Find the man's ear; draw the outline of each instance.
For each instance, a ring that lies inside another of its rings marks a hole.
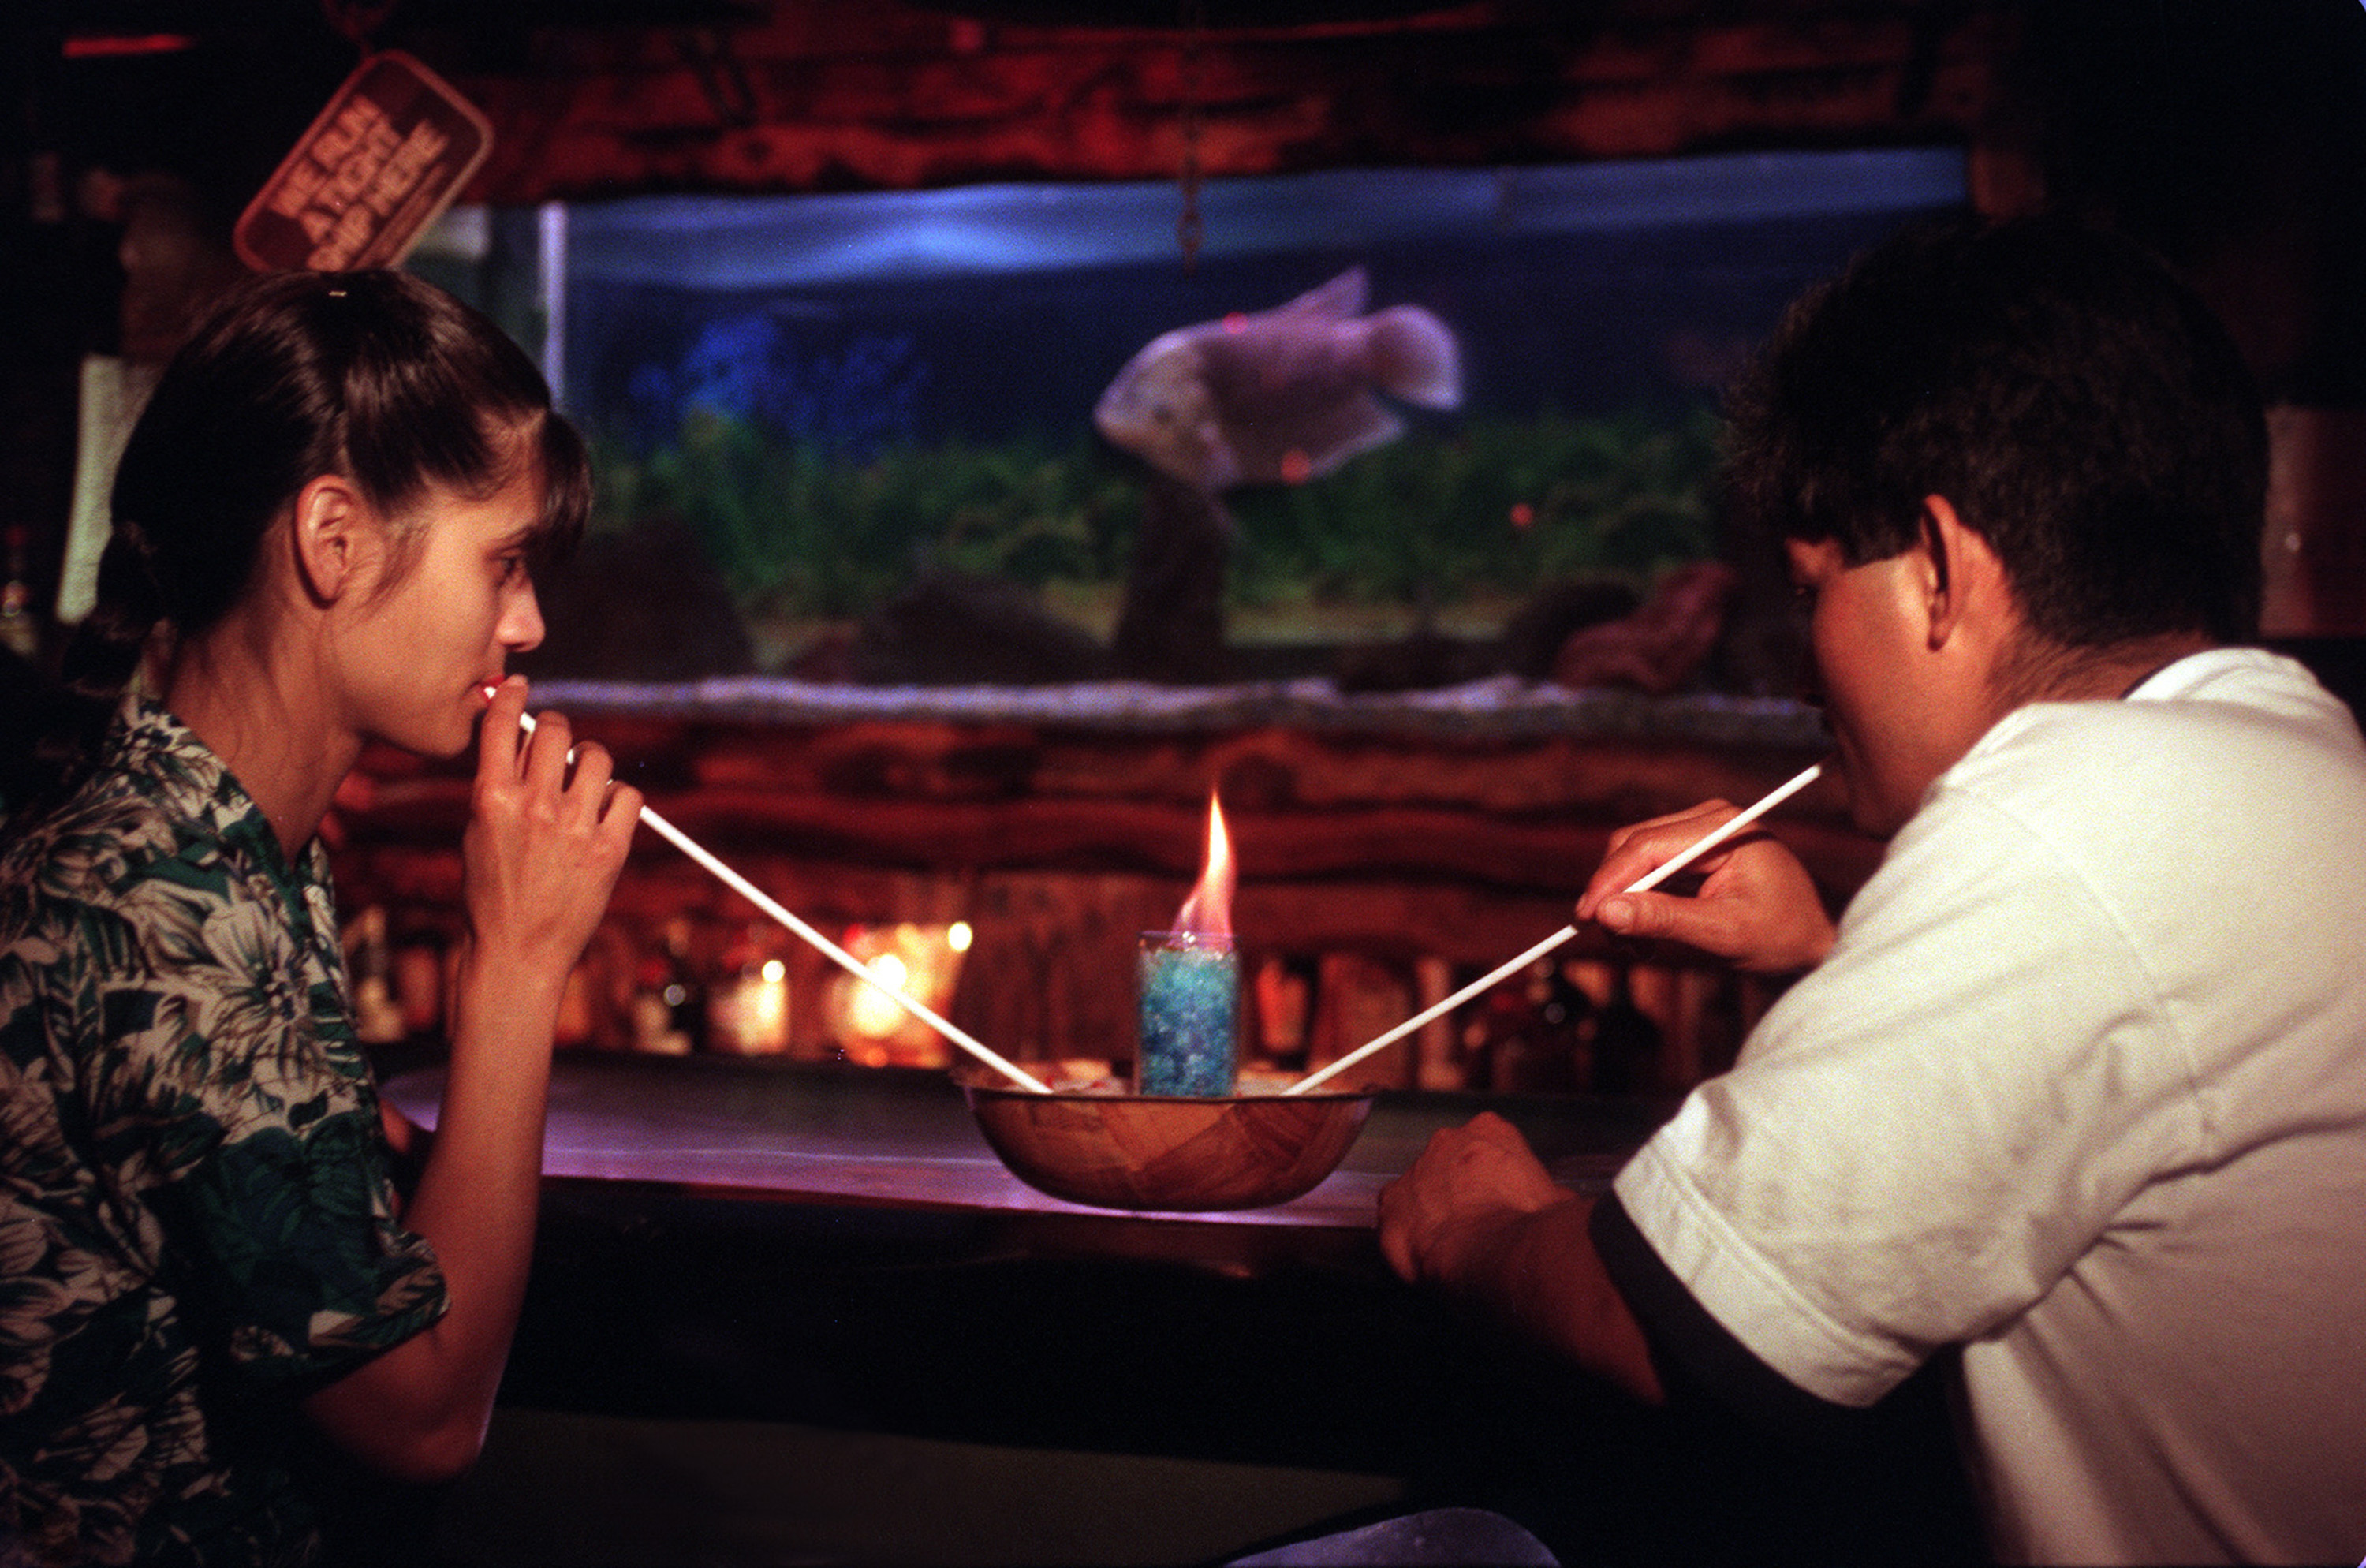
[[[361,564],[366,506],[350,479],[334,474],[315,477],[299,492],[293,504],[291,546],[299,580],[311,601],[324,606],[336,601],[352,588]]]
[[[1935,493],[1923,497],[1919,523],[1918,562],[1921,568],[1920,586],[1924,595],[1930,646],[1940,648],[1961,628],[1966,617],[2002,610],[2009,596],[2001,563],[1986,537],[1965,523],[1946,497]]]

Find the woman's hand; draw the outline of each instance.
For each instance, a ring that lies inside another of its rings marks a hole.
[[[546,716],[529,739],[521,728],[527,684],[514,676],[496,688],[479,732],[480,753],[463,848],[468,931],[455,972],[448,1066],[435,1128],[402,1221],[433,1245],[448,1289],[451,1309],[433,1325],[308,1396],[306,1413],[341,1446],[391,1474],[415,1481],[446,1481],[467,1467],[480,1449],[522,1303],[533,1247],[556,1019],[567,978],[601,919],[628,849],[642,803],[638,791],[612,784],[610,758],[600,747],[584,745],[569,768],[570,730],[562,717]]]
[[[1736,807],[1720,800],[1619,829],[1575,908],[1580,919],[1594,921],[1617,936],[1678,942],[1755,973],[1791,975],[1819,964],[1832,945],[1836,931],[1804,865],[1781,843],[1760,831],[1744,832],[1695,863],[1703,877],[1696,893],[1687,897],[1658,892],[1629,894],[1623,890],[1734,816]]]
[[[641,805],[639,791],[613,782],[611,758],[603,747],[588,743],[577,748],[569,768],[570,729],[562,716],[546,714],[530,735],[521,727],[528,685],[514,675],[496,688],[479,733],[479,755],[464,841],[465,897],[472,942],[555,987],[561,985],[601,919],[629,849]]]

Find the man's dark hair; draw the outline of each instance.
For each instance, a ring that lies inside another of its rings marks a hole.
[[[2065,648],[2095,648],[2160,634],[2198,632],[2229,643],[2257,635],[2268,442],[2257,385],[2216,317],[2150,253],[2128,239],[2058,217],[1995,221],[1956,217],[1921,222],[1860,256],[1842,276],[1796,302],[1732,395],[1726,485],[1739,522],[1789,538],[1838,541],[1850,565],[1894,556],[1916,542],[1923,497],[1938,493],[1998,551],[2032,631]]]

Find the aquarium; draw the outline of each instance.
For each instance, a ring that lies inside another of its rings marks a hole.
[[[762,673],[825,682],[1017,684],[1115,679],[1176,683],[1302,677],[1418,686],[1505,672],[1546,679],[1562,638],[1646,606],[1675,572],[1723,551],[1710,491],[1718,392],[1792,296],[1914,215],[1965,203],[1961,152],[1920,148],[1483,170],[1375,169],[1207,182],[1196,192],[1196,247],[1185,251],[1183,195],[1169,185],[1042,185],[771,197],[678,196],[455,216],[413,265],[486,303],[537,348],[596,453],[601,495],[593,536],[546,590],[554,635],[528,667],[553,675],[648,681]]]

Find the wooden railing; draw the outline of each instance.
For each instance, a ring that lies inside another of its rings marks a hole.
[[[1244,1050],[1290,1065],[1332,1059],[1560,927],[1614,827],[1713,797],[1752,800],[1821,751],[1814,716],[1786,705],[1491,689],[1455,696],[1349,701],[1299,688],[881,693],[744,682],[695,688],[569,687],[537,692],[604,745],[668,819],[815,925],[965,922],[975,935],[945,1010],[956,1023],[1011,1056],[1129,1059],[1133,1039],[1132,951],[1137,932],[1167,926],[1201,865],[1209,794],[1221,799],[1240,874],[1234,916],[1245,965]],[[1515,979],[1369,1062],[1374,1080],[1409,1087],[1677,1089],[1723,1064],[1770,993],[1685,958],[1583,938],[1550,970]],[[670,938],[695,971],[731,969],[726,950],[752,939],[787,966],[793,1055],[836,1055],[828,1007],[836,971],[663,842],[645,834],[587,964],[580,1031],[591,1043],[620,1045],[634,978]],[[337,867],[345,908],[387,908],[399,938],[429,941],[456,923],[467,771],[372,751],[339,807]],[[1835,906],[1868,874],[1879,850],[1848,828],[1829,780],[1785,808],[1771,829],[1799,852]]]

